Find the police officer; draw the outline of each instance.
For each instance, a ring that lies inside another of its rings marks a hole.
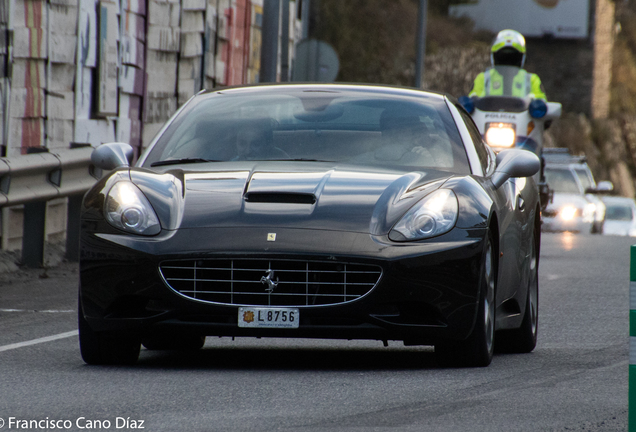
[[[491,48],[491,61],[492,67],[481,73],[475,78],[473,88],[469,95],[470,97],[499,96],[507,95],[518,97],[529,97],[547,100],[539,75],[530,73],[523,69],[526,56],[526,50],[525,39],[521,33],[510,29],[500,31],[497,35]],[[514,72],[513,77],[505,78],[503,72],[507,69]],[[511,68],[497,68],[504,66],[515,67]]]

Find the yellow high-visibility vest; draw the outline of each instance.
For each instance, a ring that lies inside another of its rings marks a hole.
[[[545,94],[542,88],[540,78],[535,74],[529,73],[523,69],[519,69],[512,82],[512,87],[506,94],[516,97],[523,97],[530,96],[534,98],[547,99]],[[468,96],[475,96],[479,97],[488,96],[504,96],[504,80],[502,75],[495,69],[490,69],[481,73],[475,78],[473,89]]]

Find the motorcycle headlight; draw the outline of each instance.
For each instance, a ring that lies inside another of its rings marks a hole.
[[[129,232],[142,235],[154,235],[159,233],[161,229],[157,215],[148,200],[137,186],[130,182],[124,181],[120,181],[113,186],[108,193],[105,202],[105,207],[104,211],[106,220],[115,227],[123,230]]]
[[[440,235],[450,231],[454,226],[457,220],[458,214],[458,201],[454,192],[447,189],[440,189],[428,195],[412,207],[393,228],[388,237],[394,241],[403,241],[420,240]]]
[[[515,125],[510,123],[502,123],[499,122],[495,123],[487,123],[486,126],[485,140],[489,146],[497,148],[510,148],[514,146],[516,139]]]

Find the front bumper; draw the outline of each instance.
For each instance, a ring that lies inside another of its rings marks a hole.
[[[590,233],[593,229],[593,223],[585,221],[580,216],[569,220],[565,220],[558,216],[550,217],[543,215],[542,222],[542,230],[549,232],[563,232],[567,231],[571,232]]]
[[[80,276],[80,299],[83,312],[90,326],[97,331],[123,331],[144,334],[160,332],[187,332],[210,336],[233,336],[399,340],[411,344],[433,344],[442,339],[464,339],[471,333],[476,318],[485,230],[466,230],[456,229],[445,235],[428,241],[399,244],[367,234],[295,229],[249,228],[210,228],[165,232],[156,237],[146,238],[121,234],[100,234],[83,229],[81,241]],[[168,287],[159,270],[160,263],[169,260],[214,258],[321,260],[377,265],[382,268],[382,275],[373,289],[361,298],[338,304],[314,306],[300,306],[300,324],[298,329],[254,329],[238,327],[238,304],[222,304],[205,302],[188,298]],[[267,234],[276,231],[276,242],[267,242]]]

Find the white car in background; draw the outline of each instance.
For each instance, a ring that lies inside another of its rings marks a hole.
[[[606,214],[604,228],[604,234],[608,235],[631,236],[636,236],[636,203],[633,199],[625,197],[608,197],[601,198],[606,206]]]
[[[597,186],[584,156],[573,156],[565,149],[544,149],[544,157],[545,161],[544,176],[549,187],[553,192],[553,198],[543,213],[543,221],[542,230],[547,231],[568,231],[588,233],[602,233],[604,229],[605,213],[605,203],[596,195],[611,192],[614,186],[608,181],[600,182]]]

